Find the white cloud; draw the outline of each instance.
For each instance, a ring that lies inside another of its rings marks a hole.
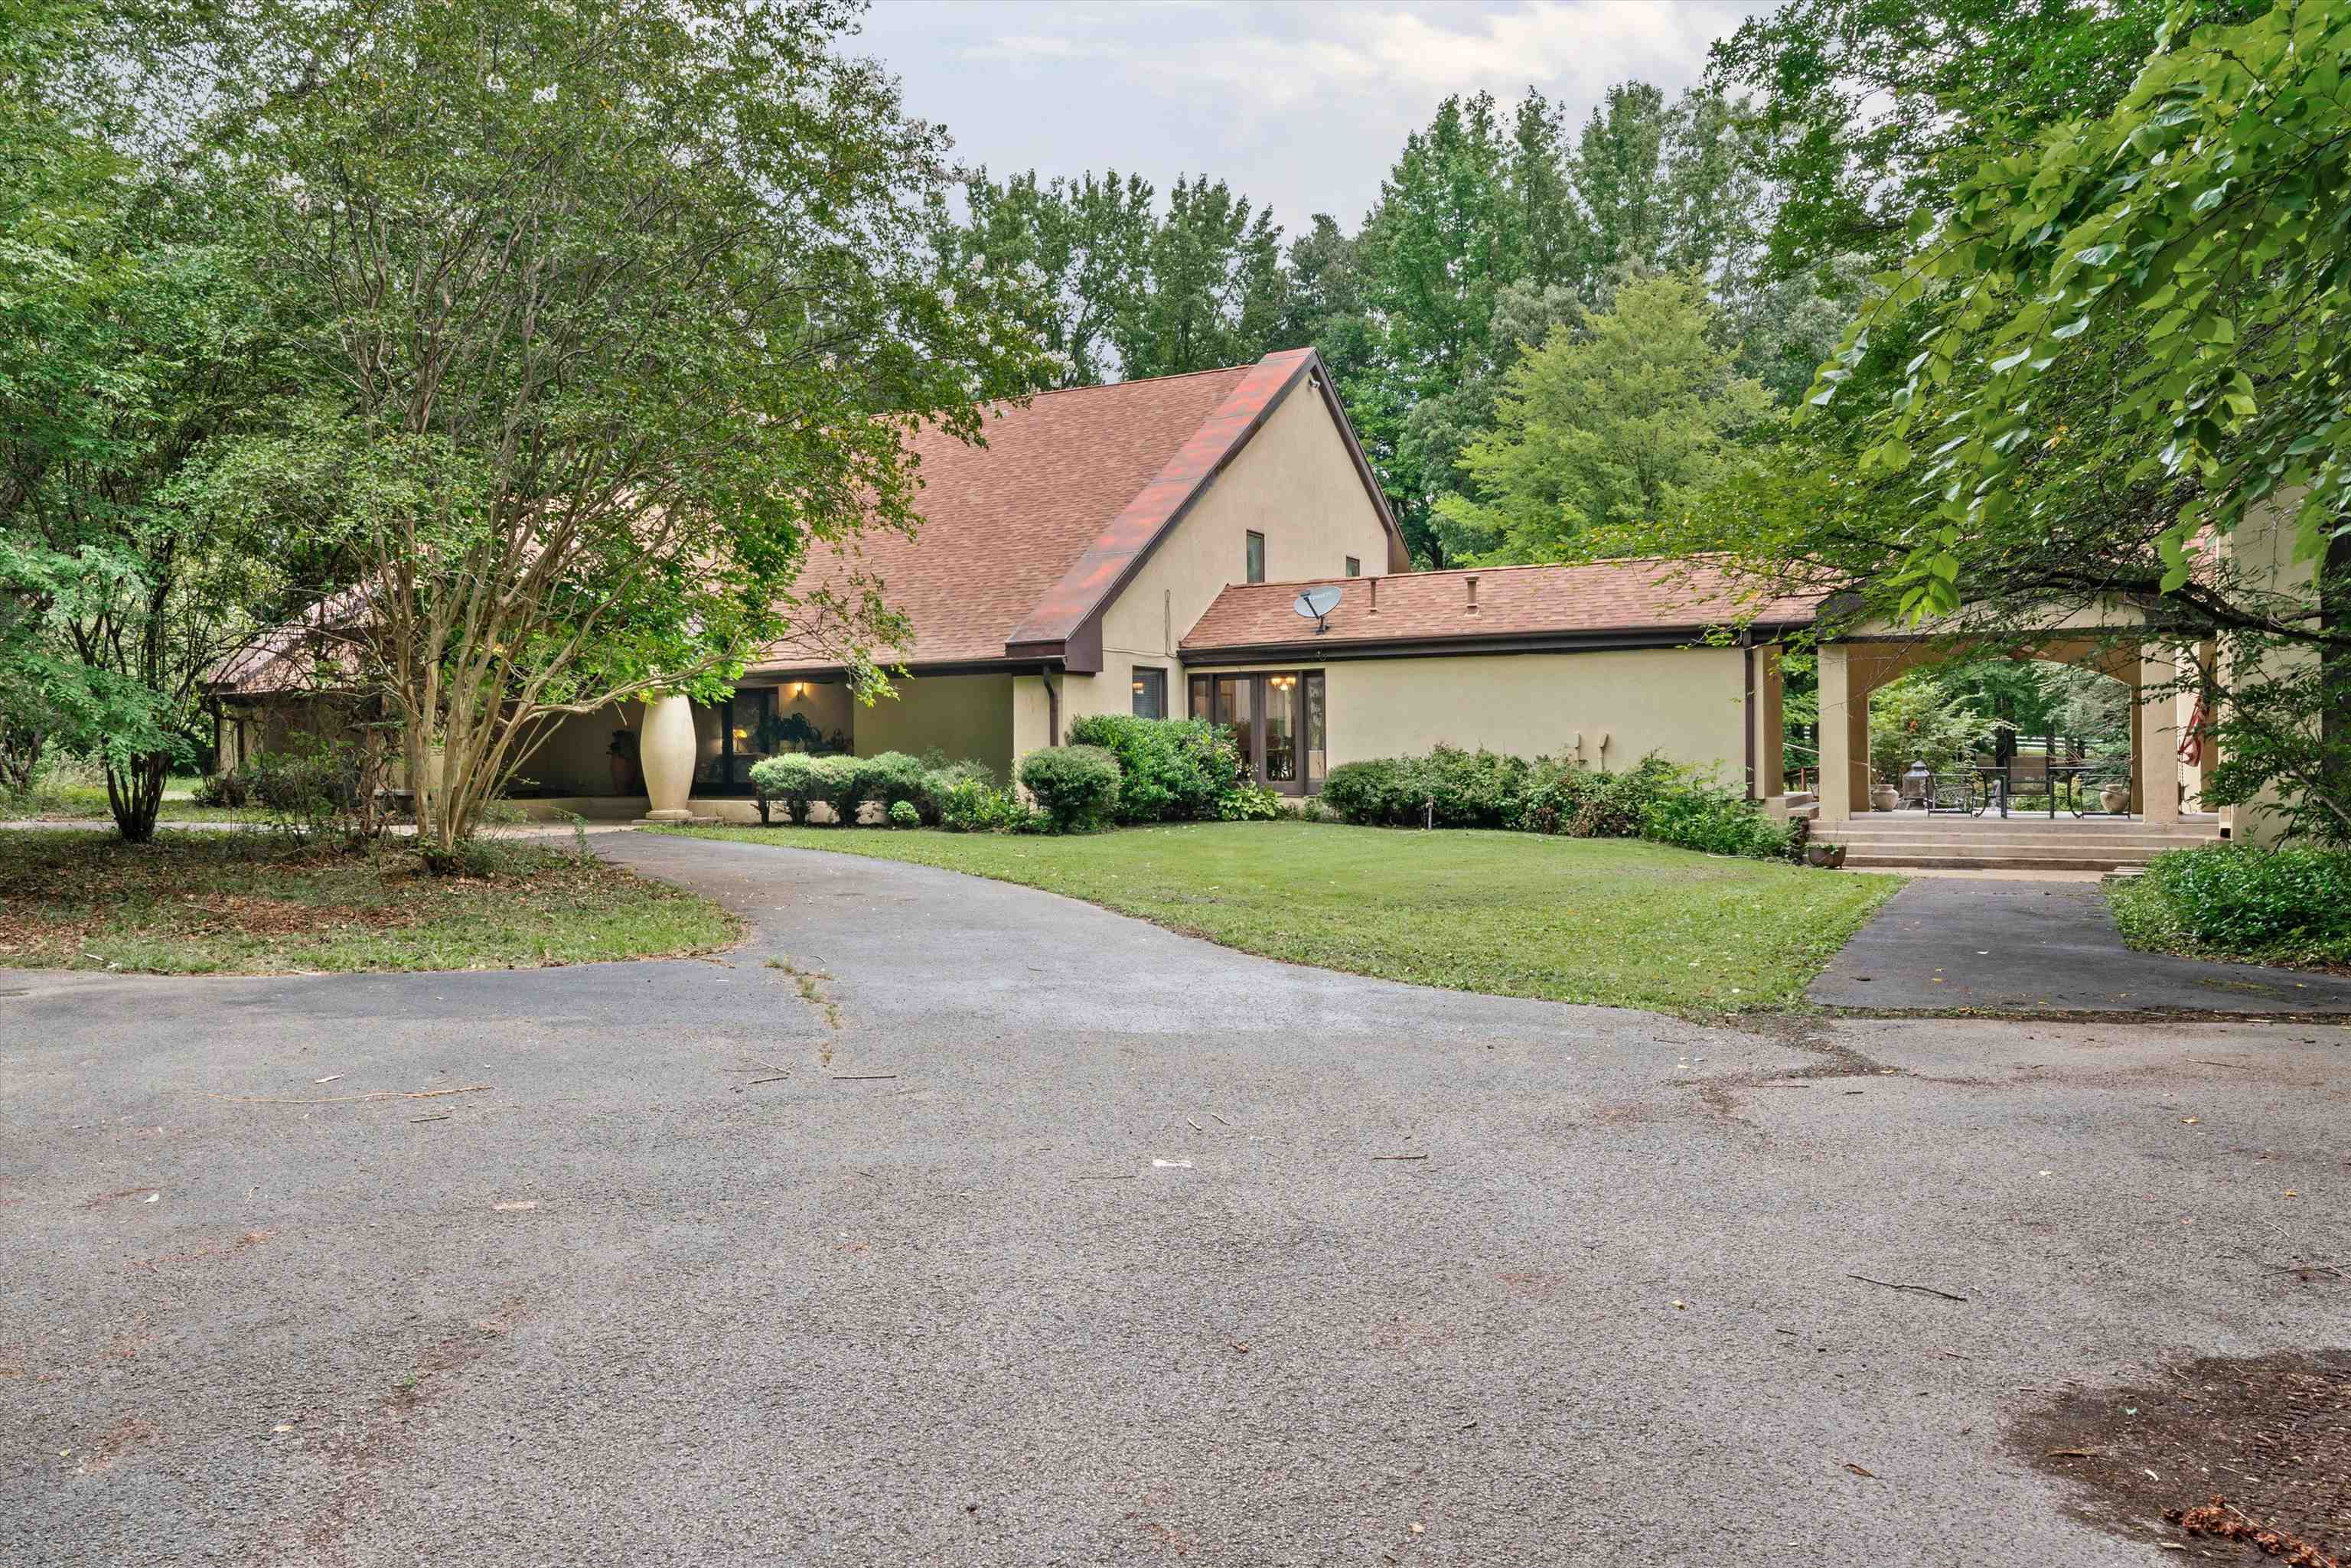
[[[1445,96],[1488,90],[1508,104],[1532,85],[1580,120],[1613,83],[1637,77],[1674,92],[1702,78],[1708,44],[1764,6],[1761,0],[1564,0],[1545,4],[1259,4],[1236,0],[1039,0],[983,5],[881,0],[869,18],[864,47],[904,76],[912,111],[947,123],[966,158],[1002,170],[1033,167],[1049,175],[1112,166],[1141,172],[1164,186],[1180,172],[1208,172],[1274,208],[1293,232],[1315,211],[1331,211],[1352,227],[1370,204],[1406,132],[1426,123]]]

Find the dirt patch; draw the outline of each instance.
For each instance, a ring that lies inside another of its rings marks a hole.
[[[2139,1385],[2070,1392],[2012,1424],[2009,1441],[2033,1468],[2065,1479],[2078,1490],[2077,1515],[2126,1538],[2157,1542],[2179,1560],[2246,1564],[2298,1559],[2318,1568],[2351,1551],[2351,1350],[2330,1350],[2241,1359],[2205,1358]],[[2263,1533],[2283,1543],[2283,1551],[2261,1543]],[[2215,1532],[2210,1526],[2232,1522],[2242,1527]]]

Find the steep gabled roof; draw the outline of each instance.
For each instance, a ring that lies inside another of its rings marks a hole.
[[[1296,652],[1332,656],[1552,646],[1661,645],[1691,641],[1717,626],[1784,629],[1811,622],[1816,601],[1770,597],[1716,560],[1646,559],[1395,574],[1378,580],[1345,579],[1228,586],[1179,644],[1186,659],[1270,656]],[[1337,587],[1343,595],[1320,634],[1292,609],[1299,593],[1314,587]],[[1476,580],[1475,609],[1471,610],[1470,579]]]
[[[983,449],[928,429],[912,442],[925,487],[914,505],[924,522],[914,537],[877,530],[832,552],[809,574],[810,583],[842,584],[853,571],[878,580],[882,599],[910,620],[914,640],[884,658],[917,670],[1011,661],[1099,669],[1100,617],[1117,592],[1290,394],[1305,386],[1324,401],[1353,455],[1362,482],[1390,538],[1391,565],[1405,565],[1405,546],[1312,350],[1277,352],[1252,366],[1039,394],[1025,407],[1001,404],[988,411]],[[827,664],[830,659],[780,646],[758,666],[772,670]]]

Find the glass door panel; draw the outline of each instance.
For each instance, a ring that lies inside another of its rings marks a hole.
[[[1215,721],[1229,727],[1240,752],[1242,776],[1254,779],[1258,774],[1256,699],[1258,678],[1253,676],[1217,677],[1215,682]]]
[[[1299,678],[1292,674],[1276,674],[1261,677],[1264,684],[1264,779],[1270,787],[1282,793],[1298,793],[1300,780],[1297,714]]]
[[[1304,774],[1308,793],[1320,793],[1327,775],[1327,755],[1324,677],[1319,671],[1301,675],[1303,720],[1301,744]]]
[[[725,737],[727,775],[724,782],[734,788],[748,788],[750,768],[758,762],[776,754],[777,745],[773,721],[777,692],[772,687],[735,691],[724,710]]]

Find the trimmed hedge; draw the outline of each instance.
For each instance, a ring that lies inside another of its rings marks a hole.
[[[1638,837],[1708,852],[1764,859],[1796,858],[1792,831],[1736,793],[1703,779],[1692,770],[1652,756],[1625,774],[1599,773],[1572,762],[1437,747],[1427,757],[1374,759],[1333,768],[1322,798],[1344,821],[1373,825],[1501,829],[1584,837]]]
[[[1102,747],[1087,745],[1072,745],[1038,750],[1022,758],[1019,778],[1043,812],[1051,832],[1088,831],[1110,821],[1121,788],[1122,769],[1116,755]]]
[[[1228,728],[1197,719],[1151,719],[1124,715],[1100,715],[1079,719],[1068,728],[1070,744],[1101,747],[1114,755],[1123,773],[1111,817],[1119,823],[1212,820],[1219,816],[1222,800],[1236,789],[1240,762],[1238,747]]]

